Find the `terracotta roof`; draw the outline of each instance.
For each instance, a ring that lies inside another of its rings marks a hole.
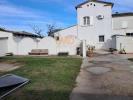
[[[111,5],[113,8],[114,3],[110,2],[100,1],[98,0],[94,1],[88,0],[80,4],[75,7],[76,9],[89,2],[95,2],[105,4]]]
[[[129,16],[133,16],[133,12],[129,12],[125,13],[120,13],[112,14],[112,17],[120,17]]]
[[[41,38],[41,36],[38,36],[38,35],[27,32],[23,31],[13,31],[2,28],[0,28],[0,32],[1,31],[12,33],[15,35],[19,36],[23,36],[36,37]]]

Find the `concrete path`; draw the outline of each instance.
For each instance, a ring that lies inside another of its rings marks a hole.
[[[129,61],[124,57],[117,55],[108,54],[107,52],[105,53],[100,53],[100,52],[91,58],[85,58],[81,67],[81,69],[76,81],[77,83],[76,87],[73,90],[70,96],[70,100],[133,100],[133,63]]]

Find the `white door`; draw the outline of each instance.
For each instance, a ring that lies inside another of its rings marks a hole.
[[[0,38],[0,56],[4,56],[7,52],[8,51],[7,40],[9,39],[5,38]]]

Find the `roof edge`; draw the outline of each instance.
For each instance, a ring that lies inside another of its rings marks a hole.
[[[122,17],[129,16],[133,16],[133,12],[128,12],[124,13],[120,13],[112,14],[112,17]]]
[[[114,4],[115,3],[110,2],[100,1],[101,0],[93,1],[88,1],[90,0],[86,1],[80,4],[75,7],[76,9],[81,7],[83,5],[89,2],[94,2],[106,4],[111,5],[113,8]]]

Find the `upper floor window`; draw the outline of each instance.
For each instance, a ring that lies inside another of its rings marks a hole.
[[[84,18],[83,16],[83,23],[86,27],[86,25],[90,25],[90,17],[89,16],[85,16]]]

